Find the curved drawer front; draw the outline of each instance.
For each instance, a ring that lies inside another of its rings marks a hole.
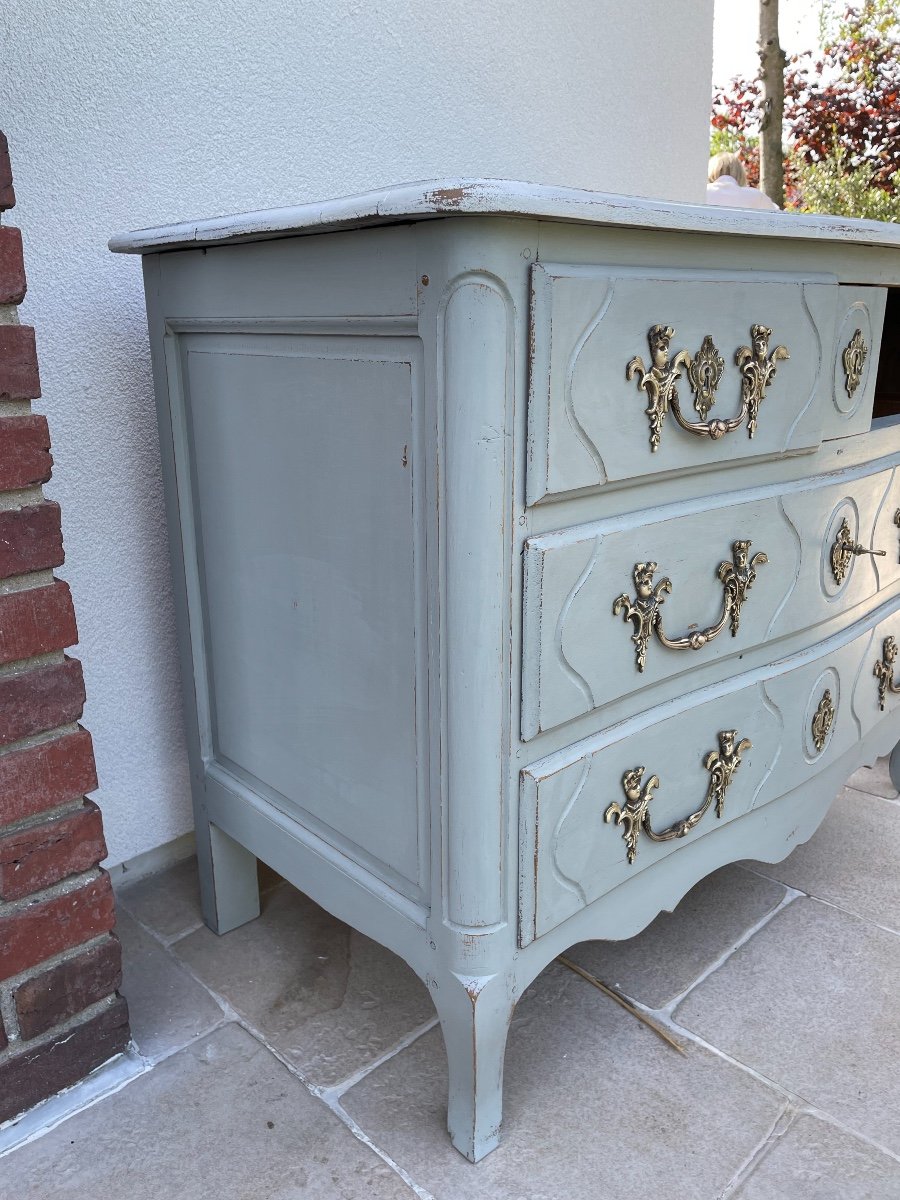
[[[840,645],[837,637],[833,650],[825,643],[769,669],[770,678],[729,681],[652,711],[538,762],[521,772],[520,843],[520,944],[525,945],[664,856],[797,787],[856,744],[886,714],[878,706],[878,681],[872,670],[882,650],[881,638],[894,626],[900,641],[900,614]],[[896,695],[887,697],[886,706],[900,705],[900,670]]]
[[[532,269],[532,353],[530,371],[527,500],[533,504],[546,497],[656,473],[699,469],[749,457],[772,457],[815,447],[821,442],[825,401],[830,401],[838,287],[834,278],[693,271],[657,272],[616,267],[535,265]],[[841,420],[842,433],[856,431]]]
[[[522,733],[524,741],[658,681],[742,654],[757,645],[815,626],[848,612],[900,581],[900,483],[892,467],[867,476],[823,477],[780,487],[779,492],[739,503],[737,495],[717,498],[719,507],[672,506],[671,515],[662,520],[641,514],[533,537],[525,543]]]
[[[886,288],[839,286],[830,376],[832,404],[825,406],[823,433],[825,439],[839,438],[866,432],[870,429],[886,302]]]

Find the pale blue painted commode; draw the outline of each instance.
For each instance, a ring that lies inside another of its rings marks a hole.
[[[449,1131],[458,1150],[475,1161],[498,1144],[505,1037],[516,999],[554,957],[579,940],[629,938],[716,867],[739,858],[779,859],[812,834],[846,777],[900,740],[896,645],[900,630],[900,420],[880,414],[897,379],[877,381],[881,342],[900,330],[900,228],[872,223],[672,205],[499,180],[413,184],[353,198],[123,235],[111,247],[143,256],[171,542],[205,918],[220,933],[257,915],[256,856],[332,912],[403,957],[432,990],[450,1066]]]

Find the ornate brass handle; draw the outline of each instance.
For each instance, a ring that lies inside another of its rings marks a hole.
[[[627,800],[623,806],[613,801],[605,811],[604,820],[623,826],[622,836],[626,843],[628,863],[633,863],[636,857],[638,836],[642,830],[652,841],[663,842],[684,837],[696,826],[715,800],[717,817],[722,817],[727,789],[741,761],[741,754],[753,745],[746,737],[738,742],[736,730],[718,732],[719,750],[707,752],[703,760],[703,765],[710,775],[706,796],[701,806],[686,818],[661,831],[652,830],[649,809],[654,789],[660,787],[659,777],[653,774],[644,785],[643,776],[645,768],[641,766],[625,773],[621,784]]]
[[[835,580],[838,584],[842,582],[849,568],[851,557],[866,554],[873,556],[886,556],[886,550],[868,550],[852,538],[848,521],[845,516],[842,522],[831,548],[830,559],[832,572]]]
[[[768,387],[775,377],[778,362],[790,358],[787,348],[779,344],[769,355],[768,347],[772,329],[755,323],[750,329],[751,346],[742,346],[736,351],[735,360],[741,375],[741,408],[736,416],[728,419],[706,419],[716,400],[716,391],[723,374],[725,364],[710,335],[706,335],[695,358],[684,349],[669,360],[670,344],[675,332],[671,326],[655,325],[649,329],[650,365],[648,370],[640,356],[633,357],[626,366],[626,380],[639,376],[637,386],[649,397],[646,412],[649,419],[651,451],[655,452],[659,447],[664,420],[670,407],[678,424],[689,433],[717,440],[740,427],[746,419],[749,437],[755,436],[760,406]],[[701,421],[689,421],[683,416],[677,392],[682,367],[687,369],[689,384],[694,395],[694,405]]]
[[[894,636],[887,636],[883,641],[881,661],[875,663],[873,673],[878,681],[879,708],[884,711],[886,695],[889,690],[893,694],[900,694],[900,683],[895,682],[893,677],[894,665],[897,657],[898,649]]]
[[[704,630],[695,630],[680,637],[670,638],[663,630],[661,608],[666,594],[672,591],[672,582],[667,576],[654,585],[653,577],[658,566],[657,562],[635,563],[633,573],[636,595],[633,600],[624,592],[613,603],[612,612],[615,617],[622,611],[624,620],[633,622],[634,630],[631,639],[635,646],[637,669],[643,673],[650,638],[653,632],[666,648],[700,650],[720,633],[730,621],[732,637],[738,633],[742,605],[757,576],[756,567],[768,562],[767,554],[760,552],[749,558],[748,551],[751,544],[750,540],[738,540],[732,544],[732,562],[724,561],[719,564],[717,575],[724,588],[722,617],[712,626]]]

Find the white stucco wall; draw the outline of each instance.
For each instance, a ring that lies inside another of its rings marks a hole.
[[[174,220],[345,194],[395,182],[451,175],[496,176],[703,202],[712,48],[712,0],[446,0],[201,0],[185,5],[154,0],[5,0],[0,17],[0,125],[9,137],[18,201],[10,219],[24,230],[29,288],[21,318],[37,327],[44,396],[36,407],[49,415],[56,466],[47,494],[61,502],[67,559],[63,572],[74,592],[89,700],[84,719],[94,736],[111,863],[128,859],[182,835],[191,824],[139,259],[110,256],[105,243],[112,232]]]

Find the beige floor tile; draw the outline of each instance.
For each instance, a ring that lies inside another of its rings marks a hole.
[[[176,865],[168,870],[133,883],[121,882],[116,889],[118,906],[130,913],[143,925],[167,940],[177,937],[194,928],[202,921],[196,860],[192,858]]]
[[[119,911],[116,929],[123,946],[123,978],[122,993],[128,1001],[132,1034],[142,1056],[157,1058],[185,1045],[222,1022],[224,1013],[206,990],[193,980],[157,941],[143,931],[126,912]]]
[[[386,1164],[357,1140],[342,1123],[251,1036],[233,1023],[177,1054],[106,1101],[87,1110],[2,1160],[2,1194],[21,1200],[57,1200],[64,1197],[122,1197],[131,1200],[210,1200],[412,1200],[412,1192]]]
[[[896,1200],[900,1195],[900,1162],[839,1129],[808,1114],[799,1117],[771,1147],[743,1184],[733,1195],[733,1200]]]
[[[784,888],[738,867],[730,866],[713,873],[694,887],[683,899],[674,912],[662,914],[640,934],[623,942],[585,942],[568,952],[571,958],[609,984],[647,1005],[660,1009],[680,994],[739,939],[749,929],[774,909],[786,895]]]
[[[127,882],[127,878],[116,887],[118,904],[133,914],[139,922],[167,941],[176,939],[195,929],[202,921],[198,876],[197,859],[193,857],[165,871],[133,883]],[[259,892],[264,897],[283,882],[282,878],[264,863],[258,861]]]
[[[790,904],[688,996],[675,1012],[675,1020],[721,1049],[855,1129],[896,1151],[900,1151],[900,1001],[900,937],[827,905],[803,898]]]
[[[693,1045],[683,1058],[588,984],[558,965],[551,965],[518,1005],[507,1051],[503,1140],[499,1148],[474,1167],[450,1146],[446,1133],[446,1072],[443,1041],[436,1029],[371,1073],[344,1096],[342,1104],[366,1132],[438,1200],[568,1200],[569,1196],[592,1200],[711,1200],[729,1181],[756,1143],[769,1132],[783,1104],[779,1097],[745,1073]]]
[[[873,767],[860,767],[847,781],[847,786],[883,797],[897,799],[898,793],[890,778],[887,758],[878,759]]]
[[[270,894],[260,918],[220,938],[203,928],[174,944],[173,951],[210,987],[223,997],[316,1085],[331,1085],[344,1080],[436,1014],[427,989],[400,959],[331,916],[287,884]]]
[[[779,864],[751,863],[753,870],[900,932],[900,804],[852,789],[845,788],[812,838]]]

